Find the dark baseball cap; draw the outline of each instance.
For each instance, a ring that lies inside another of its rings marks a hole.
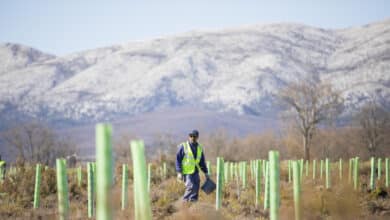
[[[189,136],[194,136],[198,137],[199,136],[199,132],[197,130],[193,130],[193,131],[189,133]]]

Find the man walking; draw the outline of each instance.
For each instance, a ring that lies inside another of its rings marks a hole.
[[[192,202],[196,202],[198,199],[199,190],[200,186],[199,169],[201,169],[204,173],[206,178],[209,178],[207,166],[206,166],[204,153],[201,145],[197,141],[199,137],[199,133],[197,130],[193,130],[189,135],[189,140],[180,144],[178,151],[176,155],[176,165],[177,177],[180,181],[184,180],[186,189],[183,198],[184,201]]]

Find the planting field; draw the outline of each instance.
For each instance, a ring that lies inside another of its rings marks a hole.
[[[184,203],[180,200],[184,192],[184,184],[176,179],[175,166],[173,160],[145,162],[143,141],[131,141],[129,148],[132,154],[133,164],[116,164],[112,161],[111,128],[107,125],[98,125],[96,131],[96,161],[78,165],[74,168],[69,168],[64,159],[58,159],[55,167],[31,164],[16,165],[9,168],[0,183],[0,219],[208,219],[390,219],[389,178],[389,158],[373,158],[369,161],[360,161],[358,157],[347,160],[331,161],[325,158],[309,161],[280,159],[278,151],[269,151],[269,157],[246,161],[224,161],[222,157],[208,162],[211,177],[217,184],[216,191],[208,195],[201,191],[198,203]],[[200,182],[204,182],[203,175]]]
[[[247,188],[243,188],[242,180],[235,175],[224,185],[221,208],[216,212],[215,207],[216,193],[207,195],[201,191],[199,202],[194,204],[182,204],[180,200],[184,192],[184,185],[176,180],[174,170],[174,164],[170,162],[167,166],[167,176],[164,180],[159,164],[152,164],[151,188],[150,196],[153,219],[188,219],[191,215],[191,219],[267,219],[269,214],[264,208],[264,186],[262,182],[258,204],[256,208],[255,188],[256,182],[248,172]],[[302,206],[302,219],[390,219],[390,199],[384,195],[390,191],[385,186],[384,178],[374,181],[378,184],[375,190],[370,191],[369,186],[370,168],[368,162],[361,165],[360,170],[360,181],[358,190],[354,190],[353,183],[349,182],[346,169],[342,180],[339,179],[337,164],[334,164],[332,175],[332,186],[327,191],[324,174],[321,180],[319,169],[315,180],[313,180],[311,170],[309,176],[303,175],[301,196]],[[58,203],[56,183],[56,174],[54,168],[43,169],[41,174],[40,195],[41,199],[39,207],[34,209],[33,205],[34,197],[35,168],[30,166],[16,167],[14,173],[9,173],[1,185],[0,219],[58,219]],[[81,183],[79,186],[76,169],[68,169],[69,202],[70,206],[69,211],[70,219],[88,219],[87,169],[83,166]],[[111,192],[114,219],[134,219],[133,184],[132,169],[129,165],[128,202],[123,211],[121,208],[122,166],[116,166],[115,182]],[[280,206],[280,219],[293,219],[294,213],[293,182],[289,183],[287,163],[281,162],[280,195],[281,199]],[[212,175],[214,180],[216,175]]]

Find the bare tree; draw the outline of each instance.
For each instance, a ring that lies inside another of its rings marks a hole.
[[[166,133],[158,133],[160,134],[155,134],[153,140],[150,150],[151,150],[151,155],[154,155],[158,157],[154,159],[160,160],[158,161],[162,162],[171,161],[171,162],[175,160],[176,151],[178,150],[177,147],[179,143],[177,142],[172,134]]]
[[[230,139],[229,135],[227,131],[223,129],[216,129],[218,130],[211,132],[209,135],[205,136],[205,134],[203,139],[202,137],[202,142],[206,148],[206,149],[203,150],[206,152],[206,157],[212,159],[210,158],[215,158],[221,156],[225,156],[225,159],[227,159],[226,156],[228,155],[224,155],[224,150],[227,146],[230,141]]]
[[[305,79],[298,83],[291,83],[281,90],[278,95],[282,102],[292,109],[296,124],[302,136],[304,156],[305,160],[310,160],[310,153],[311,141],[319,123],[327,119],[332,118],[341,112],[343,102],[339,92],[333,90],[330,84],[323,83],[308,79]]]
[[[114,147],[114,152],[116,159],[119,163],[130,163],[131,161],[130,141],[133,140],[137,139],[135,135],[124,133],[120,135],[119,138],[114,140],[114,144],[113,149]]]
[[[35,163],[39,162],[48,165],[53,165],[55,162],[55,158],[62,157],[75,153],[75,144],[67,137],[61,138],[57,135],[48,127],[38,122],[31,122],[18,125],[5,131],[1,138],[5,144],[6,148],[12,152],[16,153],[18,158],[25,162],[25,161]]]
[[[378,156],[378,151],[385,143],[388,134],[390,123],[390,115],[388,111],[379,103],[376,97],[371,96],[368,102],[364,105],[359,113],[358,113],[356,118],[359,123],[360,127],[360,136],[367,147],[369,152],[370,156]]]
[[[287,152],[288,156],[291,158],[302,158],[304,153],[300,150],[301,146],[301,135],[298,129],[297,128],[296,124],[293,122],[285,120],[285,122],[283,123],[280,131],[282,135],[281,136],[281,143],[284,147]]]

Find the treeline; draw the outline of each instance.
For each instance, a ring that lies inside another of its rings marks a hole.
[[[286,129],[279,132],[273,131],[266,131],[260,134],[252,134],[242,138],[231,138],[226,130],[220,130],[200,139],[205,146],[206,156],[211,159],[220,156],[229,161],[235,161],[252,160],[258,158],[267,158],[268,150],[276,150],[280,152],[281,159],[297,159],[304,158],[304,154],[302,150],[302,137],[292,126],[288,126]],[[383,137],[382,142],[373,151],[364,139],[363,130],[358,127],[348,126],[346,127],[341,127],[321,128],[313,138],[312,144],[311,155],[312,159],[326,158],[335,161],[341,158],[346,159],[357,156],[364,160],[368,160],[372,156],[390,155],[390,128],[381,130]]]
[[[65,157],[63,158],[69,157],[77,152],[77,146],[71,137],[64,136],[56,133],[54,129],[42,122],[36,121],[28,122],[17,124],[1,133],[0,136],[1,153],[6,156],[2,157],[7,161],[21,165],[25,163],[29,163],[33,164],[38,163],[53,166],[58,158]]]

